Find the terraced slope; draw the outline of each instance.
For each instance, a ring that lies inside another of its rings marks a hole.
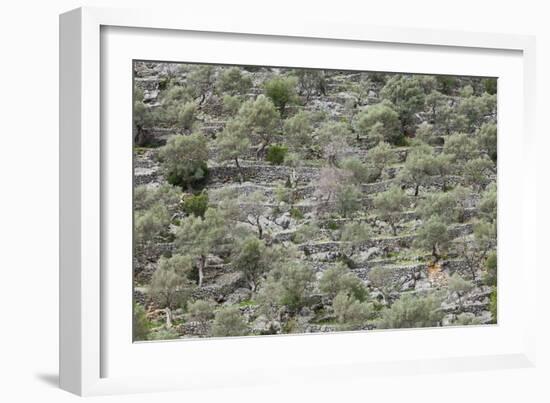
[[[242,104],[261,98],[270,79],[295,75],[294,70],[269,68],[239,69],[242,76],[250,79],[250,86],[239,96],[240,108],[228,113],[219,78],[228,67],[214,67],[196,99],[191,124],[186,128],[165,118],[149,119],[150,126],[140,126],[134,153],[134,185],[152,197],[172,180],[167,177],[162,152],[171,138],[198,133],[207,139],[208,172],[200,185],[177,188],[180,200],[170,214],[170,222],[141,247],[136,247],[134,261],[135,303],[144,308],[142,315],[146,330],[138,339],[272,334],[405,327],[479,324],[495,323],[496,280],[491,280],[487,260],[496,247],[496,233],[484,229],[494,226],[493,212],[488,206],[496,177],[496,166],[483,135],[496,116],[486,80],[473,78],[454,78],[449,82],[428,76],[416,82],[417,90],[396,91],[400,98],[388,106],[400,111],[401,126],[398,144],[390,144],[392,155],[376,177],[348,184],[357,190],[347,211],[338,196],[326,196],[327,171],[342,175],[333,187],[336,195],[350,179],[345,160],[355,157],[367,168],[378,138],[374,129],[362,130],[359,119],[387,100],[395,75],[332,71],[323,72],[323,83],[305,91],[296,80],[295,97],[280,113],[269,143],[286,146],[295,157],[278,163],[268,162],[264,149],[259,149],[257,133],[249,133],[250,143],[235,160],[223,160],[219,137],[242,112]],[[195,254],[177,239],[194,235],[181,233],[194,214],[184,208],[185,201],[194,195],[208,195],[208,209],[224,212],[224,203],[234,202],[235,212],[225,221],[227,248],[210,248],[207,253]],[[137,63],[135,84],[147,113],[162,112],[170,107],[167,94],[172,89],[188,89],[196,67],[176,64]],[[259,263],[270,267],[252,284],[237,260],[244,247],[243,239],[258,238],[267,251],[284,251],[272,268],[268,262]],[[287,271],[296,264],[312,272],[299,303],[289,303],[279,294],[270,294],[271,287],[280,291]],[[431,321],[420,318],[396,323],[397,307],[410,296],[416,305],[433,298],[438,301]],[[338,297],[327,292],[324,275],[341,270],[358,279],[365,293],[359,298],[351,291],[341,291]],[[286,121],[304,111],[311,120],[306,147],[290,145]],[[185,280],[159,280],[171,256],[189,255],[192,268],[184,274]],[[423,146],[431,157],[447,155],[451,162],[443,175],[429,163],[413,167],[411,161]],[[379,197],[393,189],[403,190],[402,208],[389,216],[380,209]],[[350,137],[321,141],[319,134],[328,121],[346,126]],[[425,207],[433,195],[457,195],[453,211]],[[343,234],[356,223],[369,230],[369,237],[349,238]],[[408,94],[421,92],[422,103],[407,117]],[[468,154],[461,160],[451,146],[460,129],[467,141],[456,146]],[[431,218],[444,224],[444,232],[430,239],[429,224]],[[203,280],[197,287],[197,268],[202,264]],[[429,134],[419,139],[417,134],[429,126]],[[192,305],[199,301],[207,302],[201,311]],[[478,110],[482,103],[490,104],[485,113]],[[147,211],[136,210],[137,221]],[[336,148],[335,160],[326,157]],[[421,180],[410,179],[420,170]],[[480,159],[479,167],[468,161]],[[168,302],[167,292],[176,296]],[[409,81],[414,76],[399,76]]]

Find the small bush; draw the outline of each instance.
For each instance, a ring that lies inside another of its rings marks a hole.
[[[133,337],[135,341],[147,340],[149,332],[151,325],[148,319],[147,319],[145,310],[142,305],[135,303],[133,313]]]
[[[203,184],[207,177],[208,173],[207,165],[208,155],[207,139],[204,135],[197,133],[189,135],[175,135],[170,138],[165,145],[159,149],[158,157],[161,163],[162,170],[168,182],[173,185],[190,188]]]
[[[229,115],[234,116],[232,115],[238,114],[237,113],[239,109],[242,104],[242,101],[240,97],[236,95],[234,96],[228,95],[224,95],[223,100],[223,111]]]
[[[167,172],[167,182],[174,186],[179,186],[183,188],[189,188],[190,186],[194,188],[201,187],[205,183],[208,172],[208,168],[206,162],[204,162],[194,171],[193,175],[190,179],[186,173],[182,173],[175,169]]]
[[[185,198],[183,203],[183,207],[184,211],[188,214],[192,214],[198,217],[203,217],[205,212],[208,207],[208,194],[204,192],[197,195],[192,195]]]
[[[225,308],[224,308],[216,313],[212,329],[212,336],[217,337],[227,337],[242,336],[248,334],[248,328],[237,306],[230,306]]]
[[[410,143],[408,139],[405,136],[401,135],[401,136],[396,138],[395,143],[394,141],[395,146],[400,147],[405,147],[410,145]]]
[[[271,163],[276,165],[280,165],[284,162],[288,149],[287,147],[280,145],[271,145],[268,149],[266,159]]]
[[[298,209],[296,208],[292,208],[290,211],[290,213],[291,217],[297,220],[305,218],[302,212]]]
[[[193,126],[195,120],[195,116],[197,107],[194,102],[190,102],[185,104],[179,108],[177,117],[178,123],[182,128],[186,130],[190,130]]]
[[[277,108],[283,117],[285,113],[285,109],[287,105],[294,102],[297,97],[296,95],[297,77],[275,77],[265,83],[265,89],[267,97],[269,97]]]

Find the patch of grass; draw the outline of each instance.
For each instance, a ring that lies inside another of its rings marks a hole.
[[[241,307],[245,307],[254,306],[258,304],[253,300],[245,300],[243,301],[242,301],[238,304],[240,308]]]

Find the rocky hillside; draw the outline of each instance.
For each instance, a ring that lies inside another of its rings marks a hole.
[[[252,67],[215,66],[135,62],[134,131],[135,239],[134,268],[134,334],[135,340],[381,329],[385,328],[488,324],[496,322],[496,83],[494,79]]]

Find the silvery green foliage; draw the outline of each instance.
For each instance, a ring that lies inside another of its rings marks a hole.
[[[404,328],[427,327],[439,326],[444,314],[440,306],[441,301],[439,297],[432,293],[425,297],[414,296],[411,294],[404,294],[388,308],[383,310],[380,318],[377,322],[378,327],[384,329]]]
[[[244,321],[238,308],[234,306],[225,307],[216,312],[214,321],[212,327],[212,336],[217,337],[228,337],[243,336],[247,334],[249,330],[247,325]]]
[[[455,325],[464,326],[496,321],[496,232],[497,210],[496,167],[497,156],[496,81],[483,78],[283,68],[224,66],[136,62],[134,101],[134,305],[135,340],[189,337],[211,337]]]

